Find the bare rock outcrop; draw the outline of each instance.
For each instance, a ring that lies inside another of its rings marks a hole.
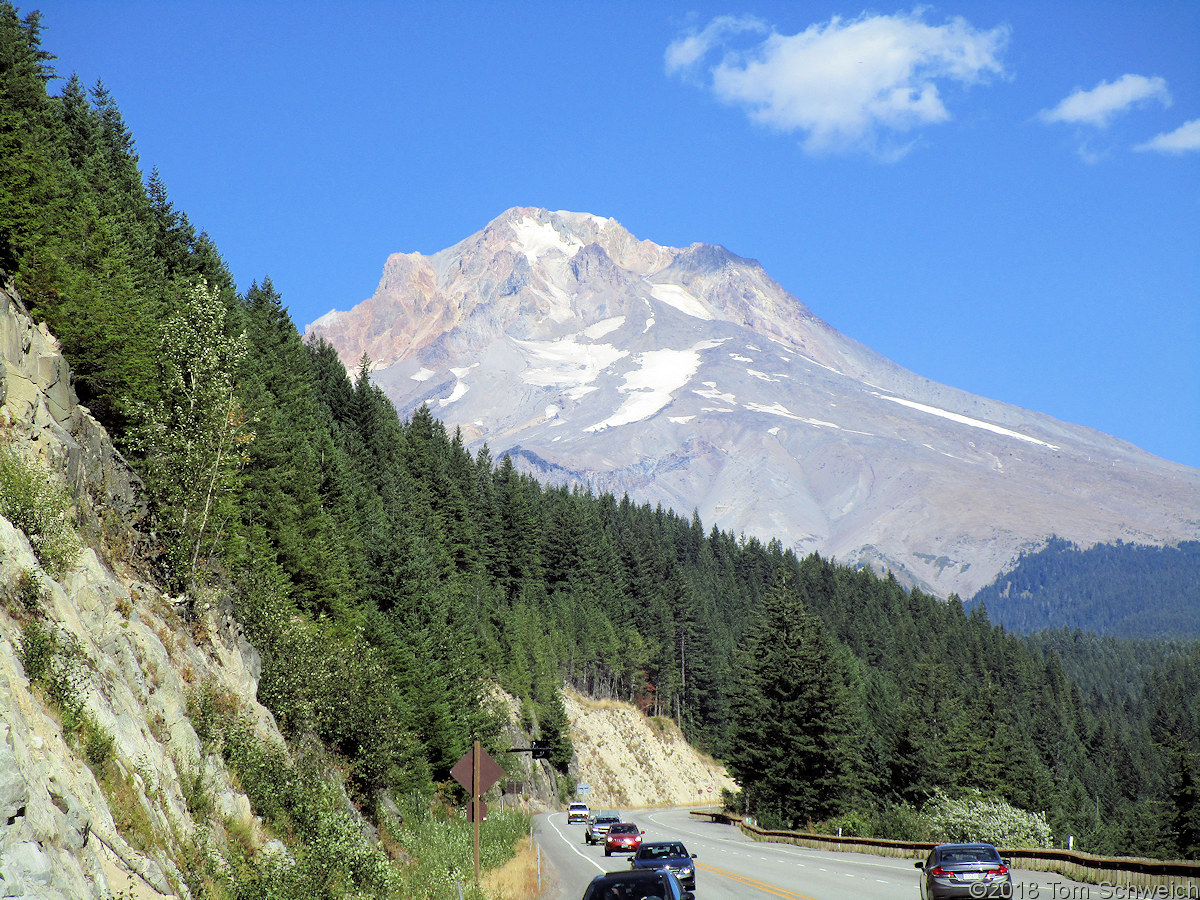
[[[0,286],[0,427],[9,443],[58,474],[78,499],[84,532],[98,536],[102,527],[130,536],[132,525],[142,519],[146,510],[137,493],[141,481],[115,448],[104,429],[85,406],[81,406],[72,384],[70,369],[58,343],[43,324],[33,323],[12,284]]]
[[[736,790],[736,786],[722,765],[698,752],[688,744],[678,726],[672,720],[648,717],[633,705],[612,701],[595,701],[568,690],[564,696],[564,705],[571,724],[571,735],[576,750],[575,775],[579,783],[589,785],[585,798],[592,807],[621,809],[715,804],[720,802],[722,789]]]

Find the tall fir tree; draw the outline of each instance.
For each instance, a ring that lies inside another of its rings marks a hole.
[[[764,599],[759,619],[746,638],[746,648],[737,661],[742,674],[733,697],[733,721],[728,766],[744,792],[747,811],[769,825],[792,827],[825,819],[860,800],[862,764],[858,749],[863,741],[857,697],[848,670],[819,621],[807,608],[797,589],[793,572],[781,569],[774,586]]]

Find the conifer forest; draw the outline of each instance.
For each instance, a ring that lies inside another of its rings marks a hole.
[[[984,607],[929,596],[871,572],[703,525],[699,517],[583,489],[545,486],[448,430],[424,407],[404,421],[368,376],[370,359],[348,373],[330,345],[304,341],[271,279],[235,286],[216,242],[174,205],[152,161],[141,159],[115,99],[101,83],[85,87],[43,47],[39,18],[0,1],[0,265],[34,316],[58,338],[75,374],[75,389],[144,481],[143,563],[159,582],[182,594],[201,585],[219,586],[265,661],[259,693],[290,740],[318,740],[346,764],[351,796],[369,817],[381,791],[414,798],[450,791],[449,769],[477,739],[500,751],[500,723],[488,700],[492,684],[518,697],[530,732],[548,742],[567,797],[572,744],[560,693],[564,683],[591,697],[621,699],[677,721],[691,742],[724,762],[743,788],[735,802],[768,825],[805,828],[840,820],[879,837],[905,838],[909,812],[934,796],[977,792],[1044,815],[1056,840],[1102,855],[1200,858],[1200,644],[1101,639],[1078,631],[1018,636],[991,622]]]

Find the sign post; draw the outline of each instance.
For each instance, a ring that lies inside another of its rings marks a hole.
[[[476,885],[480,879],[480,824],[486,813],[486,806],[481,799],[481,795],[497,783],[504,774],[503,770],[481,746],[480,742],[475,740],[471,751],[464,755],[451,770],[451,775],[470,795],[470,817],[473,822],[474,840],[474,873]]]

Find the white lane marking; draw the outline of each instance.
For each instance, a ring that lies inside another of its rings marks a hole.
[[[584,859],[593,865],[602,873],[608,871],[596,861],[586,855],[578,849],[572,841],[568,840],[566,836],[562,833],[549,814],[545,820],[571,850]]]
[[[788,856],[795,856],[802,853],[806,856],[812,856],[830,861],[828,856],[822,856],[821,852],[793,845],[777,844],[766,842],[753,841],[752,844],[767,844],[766,849]],[[652,817],[647,817],[664,827],[670,827],[701,839],[716,842],[745,846],[747,842],[717,837],[704,833],[684,828],[679,825],[668,825],[657,821]],[[855,865],[867,867],[882,868],[892,871],[902,870],[904,866],[898,863],[878,863],[857,859],[852,861]],[[838,857],[844,858],[845,854],[839,854]]]

